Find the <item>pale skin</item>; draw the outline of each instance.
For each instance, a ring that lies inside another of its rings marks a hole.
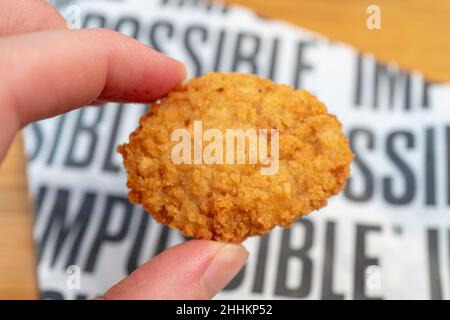
[[[112,31],[96,29],[86,30],[68,30],[65,21],[57,11],[42,0],[0,0],[0,100],[0,159],[4,158],[14,137],[20,129],[31,122],[60,114],[90,104],[111,101],[138,102],[151,102],[164,95],[185,78],[185,70],[182,64],[130,38]],[[222,289],[236,274],[246,262],[248,254],[243,246],[203,240],[193,240],[170,248],[141,266],[128,277],[122,280],[102,295],[99,299],[210,299]]]

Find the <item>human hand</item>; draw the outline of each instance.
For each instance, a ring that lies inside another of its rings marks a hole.
[[[126,36],[107,30],[68,30],[64,19],[50,6],[41,0],[3,0],[0,5],[0,99],[0,160],[4,156],[17,131],[30,122],[57,115],[88,104],[110,101],[133,102],[151,102],[166,94],[184,78],[185,72],[183,65]],[[101,299],[209,299],[224,287],[243,266],[247,258],[247,251],[240,245],[215,243],[211,241],[192,240],[171,248],[149,261],[105,293]]]

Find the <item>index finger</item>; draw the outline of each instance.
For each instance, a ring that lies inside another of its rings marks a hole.
[[[0,40],[0,70],[2,74],[0,85],[0,124],[3,140],[0,147],[0,158],[4,153],[7,142],[11,140],[16,130],[30,122],[53,116],[96,101],[115,101],[150,102],[164,95],[178,84],[184,78],[185,70],[182,64],[128,37],[112,31],[100,29],[90,29],[88,30],[62,30],[46,31],[10,37]]]

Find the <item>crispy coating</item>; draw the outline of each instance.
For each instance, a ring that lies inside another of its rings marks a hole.
[[[288,86],[275,84],[271,81],[253,75],[214,73],[209,73],[180,86],[154,105],[148,113],[141,118],[139,127],[131,134],[129,143],[118,147],[118,151],[123,155],[125,167],[128,173],[129,198],[133,203],[140,204],[159,222],[179,229],[185,236],[229,242],[240,242],[251,236],[263,235],[277,226],[289,226],[299,217],[325,206],[329,197],[338,193],[345,185],[353,155],[336,117],[327,113],[326,106],[305,90],[296,90]],[[279,129],[279,172],[274,175],[261,175],[259,164],[174,164],[171,158],[171,151],[175,143],[170,140],[174,129],[187,128],[192,134],[195,120],[203,120],[203,129],[216,128],[223,132],[227,129],[239,129],[256,128]]]

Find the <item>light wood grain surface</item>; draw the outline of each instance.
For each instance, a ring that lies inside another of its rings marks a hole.
[[[18,135],[5,159],[2,163],[0,169],[0,299],[33,299],[37,297],[37,284],[36,286],[34,247],[32,236],[32,227],[33,219],[32,210],[28,196],[24,153],[22,147],[22,140],[21,135]]]
[[[450,1],[446,0],[421,1],[417,0],[379,0],[375,1],[355,0],[342,0],[338,1],[322,0],[235,0],[227,2],[241,4],[252,8],[265,17],[282,19],[323,34],[331,39],[345,42],[354,46],[361,51],[371,52],[381,60],[397,62],[406,69],[420,70],[431,80],[450,82],[450,42],[449,38],[450,26]],[[32,240],[32,229],[33,215],[27,191],[24,157],[22,147],[22,140],[19,134],[9,153],[0,166],[0,299],[31,299],[38,298],[35,272],[34,246]],[[375,4],[381,7],[381,30],[368,30],[366,26],[366,10],[369,4]]]

